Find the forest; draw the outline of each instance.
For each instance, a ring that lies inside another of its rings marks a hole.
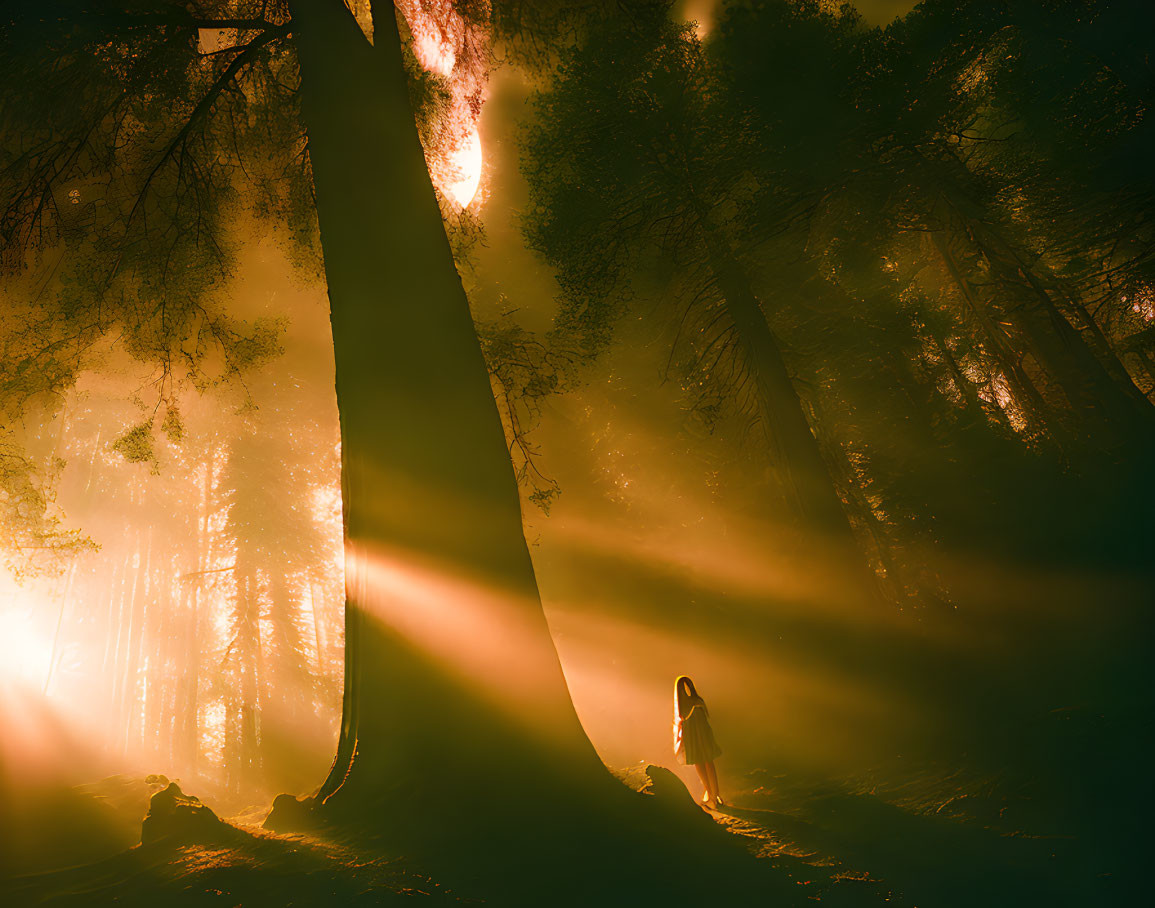
[[[1155,556],[1155,3],[1121,0],[0,0],[0,904],[7,906],[795,906],[937,908],[1140,905],[1149,889]]]

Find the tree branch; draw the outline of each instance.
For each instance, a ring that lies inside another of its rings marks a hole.
[[[289,25],[271,26],[246,45],[241,53],[232,60],[194,108],[185,124],[166,147],[146,177],[125,221],[125,237],[126,241],[133,221],[147,196],[152,182],[163,166],[171,159],[173,154],[186,143],[194,128],[207,117],[216,101],[240,72],[256,59],[257,54],[263,47],[288,34]],[[109,282],[116,275],[123,257],[123,248],[109,274]]]

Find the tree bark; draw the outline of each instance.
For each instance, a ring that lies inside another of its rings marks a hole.
[[[725,302],[727,313],[737,332],[743,356],[756,384],[761,420],[774,461],[782,476],[786,497],[796,519],[807,528],[851,540],[853,535],[842,501],[790,377],[777,340],[743,269],[736,259],[706,227],[709,260],[712,273]]]
[[[1094,316],[1087,308],[1077,290],[1067,290],[1061,294],[1068,304],[1079,316],[1091,338],[1090,345],[1112,378],[1126,389],[1128,384],[1144,403],[1150,401],[1135,384],[1131,373],[1120,357],[1115,345],[1103,330]]]
[[[1060,440],[1065,439],[1065,432],[1032,380],[1017,359],[1009,341],[1001,327],[994,322],[984,305],[975,295],[970,285],[951,252],[948,239],[939,231],[935,231],[930,236],[951,281],[955,284],[990,345],[990,351],[997,359],[1019,404],[1035,422],[1044,427]]]
[[[1048,291],[1012,246],[994,231],[956,210],[955,214],[973,247],[990,263],[992,271],[1017,297],[1015,305],[1007,307],[1007,316],[1027,341],[1034,356],[1063,392],[1084,428],[1085,441],[1095,448],[1132,461],[1149,451],[1155,427],[1155,410],[1128,378],[1123,386],[1112,377],[1081,336],[1058,308]]]
[[[543,748],[577,774],[602,769],[573,711],[540,601],[521,523],[519,495],[481,350],[446,235],[410,107],[392,4],[377,5],[375,47],[370,45],[341,0],[290,0],[302,98],[331,310],[342,443],[347,605],[345,713],[337,759],[319,794],[330,812],[364,816],[383,800],[441,798],[461,811],[462,788],[494,803],[512,775],[526,781]]]

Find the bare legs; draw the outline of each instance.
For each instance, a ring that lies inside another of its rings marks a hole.
[[[702,800],[703,805],[712,802],[715,806],[721,803],[716,770],[712,760],[706,763],[693,764],[696,771],[703,785],[704,793]]]
[[[706,764],[706,772],[708,776],[710,785],[710,789],[715,806],[721,806],[722,802],[716,770],[714,762],[711,761]]]
[[[705,764],[693,764],[693,765],[703,785],[704,793],[701,802],[706,803],[710,798],[710,786],[709,775]]]

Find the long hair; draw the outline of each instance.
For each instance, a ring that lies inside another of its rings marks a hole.
[[[674,746],[676,753],[681,745],[682,721],[695,706],[700,706],[703,710],[707,710],[704,701],[698,693],[691,679],[685,675],[677,677],[675,682],[674,699],[674,719],[673,724]]]
[[[687,676],[681,675],[675,680],[674,701],[674,715],[676,723],[680,723],[695,705],[704,704],[691,679]]]

